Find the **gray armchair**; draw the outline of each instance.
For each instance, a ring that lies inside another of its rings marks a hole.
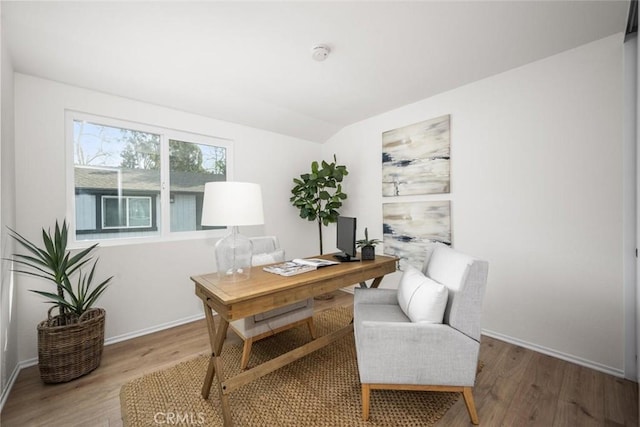
[[[229,326],[244,342],[243,352],[241,360],[241,370],[247,367],[253,342],[267,337],[302,324],[307,324],[312,339],[316,339],[316,333],[313,321],[313,297],[306,300],[241,319],[231,321]],[[284,250],[279,247],[278,241],[275,236],[251,237],[253,246],[252,265],[255,266],[279,262],[283,262],[285,258]]]
[[[384,289],[355,289],[354,306],[354,328],[358,366],[362,390],[362,413],[364,421],[369,418],[370,389],[384,389],[462,392],[472,424],[479,424],[472,392],[476,376],[481,333],[480,320],[489,263],[461,253],[441,244],[431,244],[427,250],[427,256],[422,272],[409,268],[403,273],[398,290]]]

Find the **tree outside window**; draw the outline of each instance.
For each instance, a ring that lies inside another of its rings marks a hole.
[[[159,236],[164,223],[166,232],[184,232],[201,230],[200,219],[205,182],[226,180],[228,143],[219,145],[199,142],[203,137],[185,138],[182,132],[180,138],[171,138],[171,131],[159,128],[157,132],[125,126],[113,125],[107,120],[85,120],[73,118],[74,194],[76,238],[82,240]],[[163,161],[168,165],[168,176],[163,178]],[[169,212],[169,218],[162,218],[162,212]],[[168,158],[163,158],[162,152],[168,152]]]

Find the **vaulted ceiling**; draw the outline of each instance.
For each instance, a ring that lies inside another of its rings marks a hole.
[[[240,2],[149,2],[23,2],[1,1],[2,34],[9,48],[15,71],[318,142],[323,142],[346,125],[625,30],[629,1],[521,1],[475,1],[353,2]],[[310,58],[313,46],[326,43],[332,51],[326,61],[318,62]]]

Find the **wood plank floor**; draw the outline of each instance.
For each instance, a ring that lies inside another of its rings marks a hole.
[[[638,426],[638,388],[636,383],[611,376],[488,337],[483,337],[480,356],[484,366],[473,392],[482,426],[608,426]],[[210,351],[204,321],[192,323],[105,347],[101,367],[87,376],[65,384],[45,385],[41,383],[36,366],[22,370],[0,415],[1,427],[26,426],[68,427],[73,426],[121,426],[119,392],[123,384],[146,373],[164,368]],[[470,425],[463,399],[459,399],[437,426],[466,426]],[[352,304],[352,295],[338,290],[333,300],[316,302],[316,311]],[[371,414],[375,416],[376,407],[372,405]]]

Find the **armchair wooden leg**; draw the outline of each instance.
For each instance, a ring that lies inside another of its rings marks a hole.
[[[370,392],[370,388],[368,384],[362,384],[362,415],[363,421],[367,421],[369,418]]]
[[[246,369],[247,366],[249,361],[252,344],[253,340],[252,338],[248,338],[244,340],[244,344],[243,351],[241,359],[241,368],[242,370]]]
[[[472,387],[463,387],[463,395],[464,399],[471,421],[474,425],[478,425],[479,421],[472,392]]]
[[[315,340],[317,336],[315,326],[313,322],[313,318],[310,317],[307,322],[308,327],[311,338]]]

